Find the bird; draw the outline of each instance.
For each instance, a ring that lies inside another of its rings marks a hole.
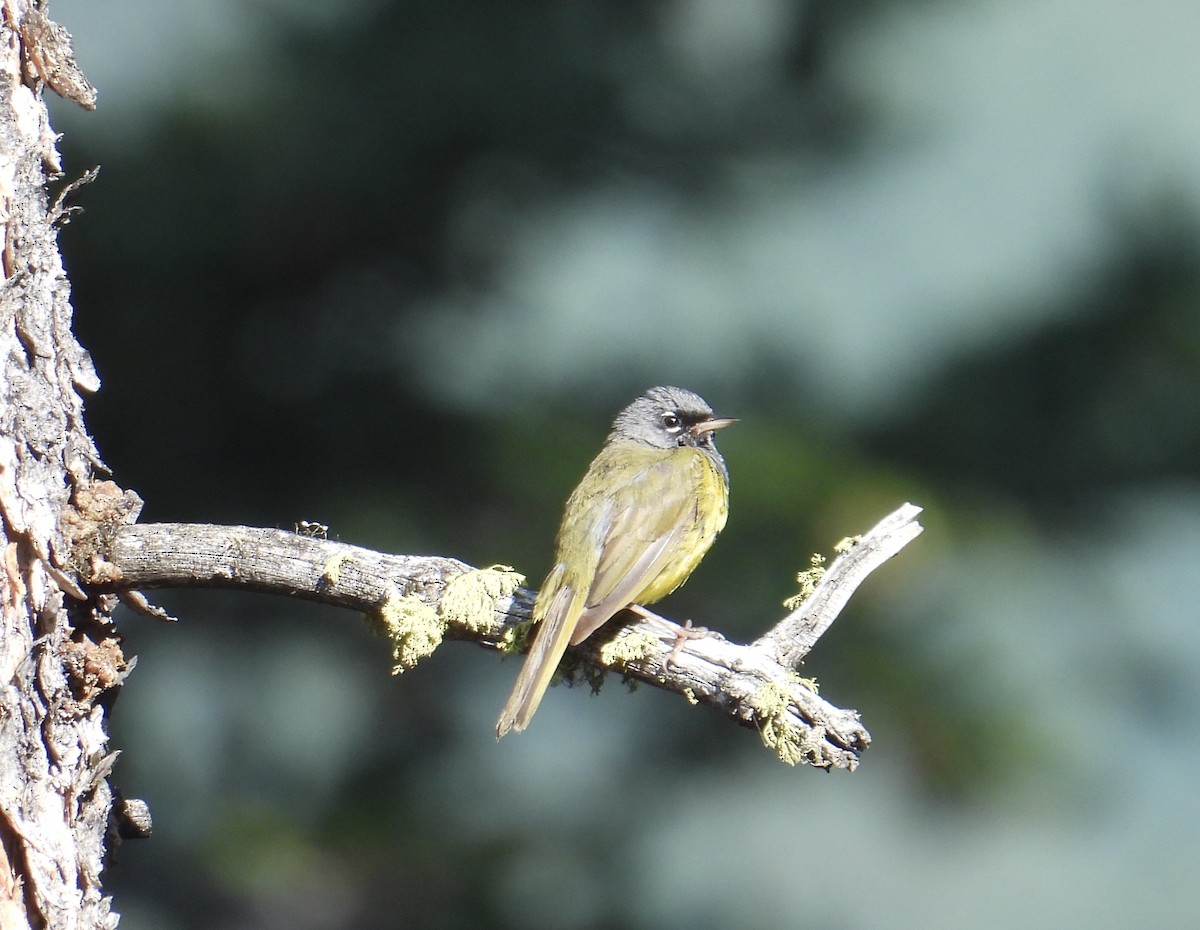
[[[497,738],[527,728],[568,645],[578,645],[621,610],[661,600],[685,582],[698,565],[727,521],[729,477],[726,463],[716,447],[713,434],[738,420],[715,416],[709,404],[692,391],[672,386],[657,386],[646,391],[617,414],[605,442],[567,502],[556,540],[554,561],[531,610],[536,632],[530,651],[496,726]]]

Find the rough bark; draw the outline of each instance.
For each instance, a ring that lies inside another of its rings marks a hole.
[[[59,158],[41,94],[47,84],[88,104],[90,88],[75,69],[66,35],[29,2],[4,0],[0,9],[0,255],[4,279],[0,287],[0,719],[0,927],[111,928],[118,923],[100,881],[112,797],[106,778],[115,758],[107,749],[105,698],[120,682],[126,667],[103,601],[84,601],[69,561],[75,536],[99,517],[115,523],[137,510],[115,486],[94,484],[99,458],[83,424],[81,394],[99,387],[90,359],[72,335],[69,289],[57,248],[58,227],[65,214],[61,201],[48,204],[47,185],[61,179]]]

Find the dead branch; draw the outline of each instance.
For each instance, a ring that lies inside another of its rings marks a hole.
[[[239,588],[296,597],[355,610],[375,618],[391,634],[398,671],[428,655],[443,638],[469,640],[493,649],[512,650],[524,623],[528,623],[535,592],[519,586],[520,577],[504,568],[476,569],[452,558],[385,554],[297,531],[195,524],[136,524],[106,526],[77,551],[87,585],[97,593],[180,587]],[[715,631],[701,634],[644,610],[623,612],[611,635],[596,635],[567,654],[578,661],[683,695],[690,702],[712,705],[744,725],[758,730],[764,742],[787,763],[853,770],[871,739],[855,711],[838,708],[823,699],[794,671],[867,575],[919,534],[918,507],[907,503],[857,540],[847,542],[807,599],[768,633],[750,645],[734,643]]]

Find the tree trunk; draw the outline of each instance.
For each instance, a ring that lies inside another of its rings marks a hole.
[[[124,521],[137,510],[111,482],[95,483],[98,455],[83,425],[81,393],[99,387],[90,358],[71,333],[69,290],[57,246],[57,229],[69,215],[59,201],[48,205],[47,184],[61,178],[59,159],[41,90],[46,85],[88,107],[94,93],[74,66],[67,35],[27,0],[4,0],[0,22],[0,256],[4,279],[0,287],[0,666],[0,928],[112,928],[118,923],[100,881],[112,795],[106,778],[116,756],[107,750],[106,705],[127,670],[105,600],[86,600],[71,563],[72,540],[98,523]]]

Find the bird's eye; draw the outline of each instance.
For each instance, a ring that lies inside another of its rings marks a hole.
[[[670,433],[678,433],[682,428],[682,422],[676,414],[671,412],[664,412],[661,417],[662,426]]]

